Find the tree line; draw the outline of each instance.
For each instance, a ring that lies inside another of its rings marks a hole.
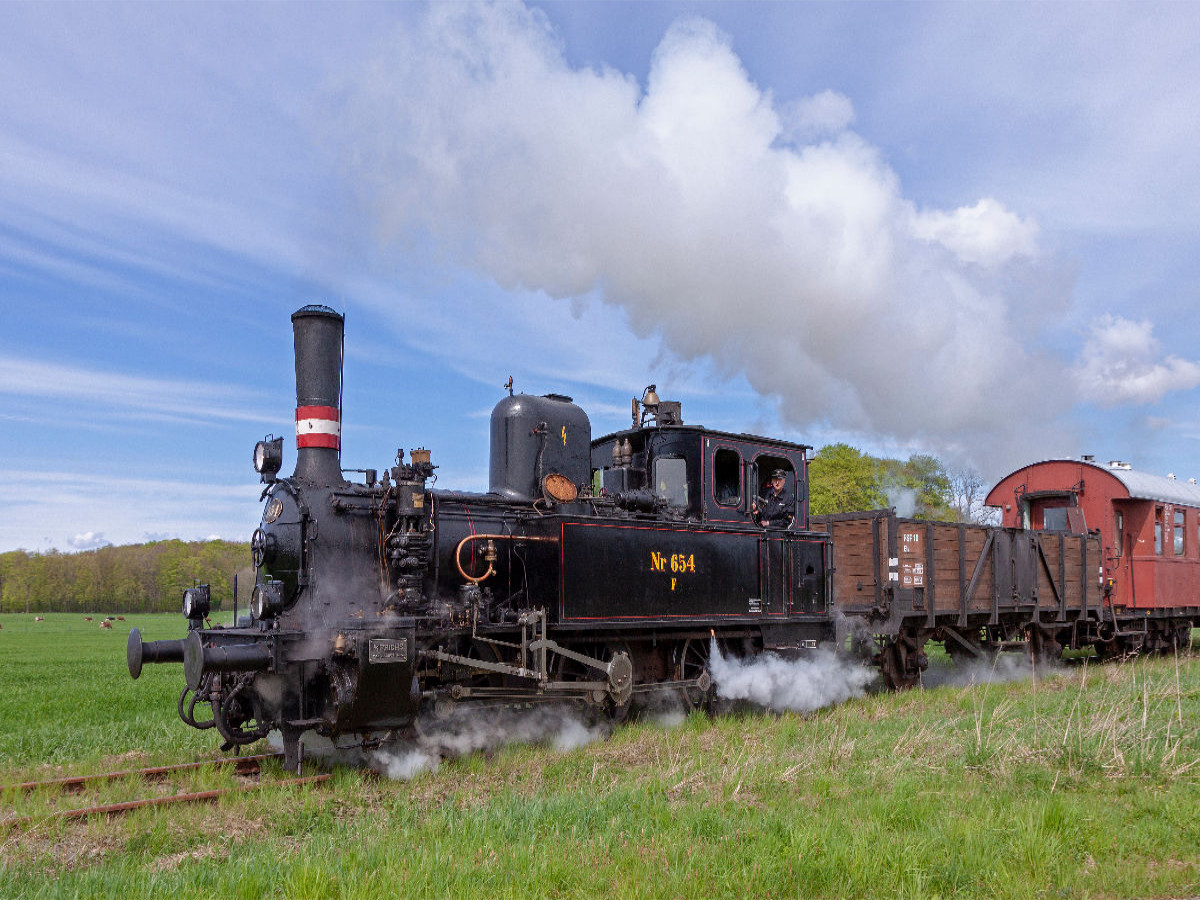
[[[0,554],[0,612],[68,612],[113,613],[180,612],[183,591],[198,582],[210,584],[214,609],[232,609],[235,573],[240,604],[244,609],[255,581],[248,544],[217,540],[190,542],[167,540],[135,545],[109,546],[85,552],[65,553],[53,550],[37,553],[20,550]]]
[[[969,468],[952,469],[931,455],[913,454],[907,461],[869,456],[844,442],[822,446],[811,461],[809,471],[810,512],[815,515],[895,507],[899,516],[943,521],[993,523],[997,513],[983,504],[987,491],[982,477]]]

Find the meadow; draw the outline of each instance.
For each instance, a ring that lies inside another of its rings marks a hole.
[[[813,714],[692,715],[676,724],[637,722],[574,751],[524,744],[450,761],[405,781],[338,767],[331,782],[311,787],[271,787],[208,805],[142,810],[124,817],[71,822],[49,818],[0,831],[0,897],[390,898],[395,897],[1189,897],[1200,893],[1200,657],[1195,650],[1177,657],[1140,658],[1101,667],[1086,662],[1035,678],[866,696]],[[182,676],[179,666],[148,666],[139,682],[130,681],[123,656],[128,627],[137,625],[150,640],[180,635],[179,616],[130,616],[104,632],[78,615],[47,616],[0,616],[0,783],[215,756],[215,734],[185,728],[174,713]],[[0,796],[0,816],[44,816],[60,798]],[[231,776],[205,771],[193,777],[197,787],[225,785]]]

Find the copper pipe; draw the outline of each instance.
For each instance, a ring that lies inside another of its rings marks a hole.
[[[461,552],[464,546],[469,542],[477,540],[504,540],[509,541],[558,543],[558,538],[537,536],[525,536],[505,534],[489,534],[485,533],[465,536],[458,544],[455,553],[455,562],[458,572],[464,580],[473,584],[481,583],[495,573],[494,560],[489,560],[487,572],[480,576],[470,576],[464,569],[461,562]]]

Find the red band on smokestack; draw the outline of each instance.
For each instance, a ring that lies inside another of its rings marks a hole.
[[[329,406],[301,406],[296,409],[297,448],[326,448],[336,450],[340,448],[340,425],[338,408]]]

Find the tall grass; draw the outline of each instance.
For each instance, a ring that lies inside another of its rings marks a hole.
[[[1160,897],[1200,895],[1200,659],[1190,656],[1074,668],[1034,680],[871,696],[811,715],[692,716],[673,729],[646,722],[619,728],[610,739],[568,753],[527,745],[447,763],[410,781],[389,781],[339,769],[331,785],[317,789],[273,788],[209,806],[141,812],[123,819],[74,823],[54,821],[0,835],[0,897],[94,897],[475,897]],[[155,754],[189,758],[199,747],[174,737],[187,729],[173,719],[174,690],[163,690],[171,710],[140,709],[157,724],[142,735]],[[30,737],[27,750],[0,762],[0,771],[25,772],[38,763],[31,750],[54,742],[48,735]],[[103,766],[105,755],[129,752],[120,739],[106,739],[100,751],[78,746],[79,759]],[[4,799],[6,808],[50,809],[52,798]],[[49,675],[41,691],[79,696],[79,687]],[[120,679],[94,689],[119,693],[134,689],[125,673],[120,639]],[[7,672],[9,624],[0,633],[0,666]],[[130,708],[109,707],[116,728]]]

